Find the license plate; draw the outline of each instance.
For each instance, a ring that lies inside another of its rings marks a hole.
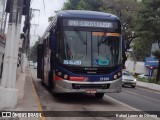
[[[97,92],[96,90],[86,90],[86,93],[89,94],[93,94]]]

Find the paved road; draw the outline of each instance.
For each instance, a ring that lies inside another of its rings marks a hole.
[[[160,113],[160,92],[156,92],[146,89],[137,87],[135,88],[123,87],[122,92],[118,94],[117,93],[113,94],[107,94],[107,95],[116,99],[135,108],[143,111],[159,111]]]
[[[79,95],[75,94],[69,95],[65,95],[62,97],[58,98],[54,97],[51,93],[46,87],[42,87],[41,82],[40,80],[36,78],[36,74],[35,70],[32,69],[31,71],[34,82],[37,89],[38,95],[40,99],[41,104],[43,111],[130,111],[134,111],[135,109],[125,104],[115,100],[115,99],[106,95],[105,96],[103,99],[96,99],[94,96],[90,95]],[[87,117],[87,118],[78,116],[80,117],[76,117],[76,120],[87,120],[85,119],[90,120],[133,120],[133,118],[127,118],[121,117],[117,118],[109,117]],[[149,120],[152,118],[138,118],[135,120]],[[69,120],[73,120],[75,119],[74,117],[70,117],[70,118],[65,117],[66,120],[71,119]],[[64,118],[59,117],[54,119],[58,120],[62,119],[64,120]],[[119,94],[110,94],[110,96],[116,96]],[[127,93],[131,96],[133,94]],[[129,97],[125,96],[126,99]],[[73,112],[73,114],[77,114],[74,112]],[[124,94],[123,92],[120,94]],[[53,119],[55,118],[50,118]],[[48,117],[47,119],[49,119]]]

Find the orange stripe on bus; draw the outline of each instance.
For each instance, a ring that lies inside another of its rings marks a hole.
[[[118,33],[110,33],[98,32],[92,32],[92,35],[97,36],[120,36],[120,34]]]
[[[107,36],[120,36],[120,34],[118,33],[107,33]]]
[[[105,36],[107,34],[103,32],[92,32],[92,35],[99,36]]]

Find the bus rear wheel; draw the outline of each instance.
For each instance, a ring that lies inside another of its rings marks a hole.
[[[95,93],[95,97],[99,99],[103,98],[104,94],[105,93]]]

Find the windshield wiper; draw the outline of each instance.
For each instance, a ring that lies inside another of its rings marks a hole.
[[[76,30],[78,29],[74,28],[75,31],[80,39],[85,46],[86,44],[86,56],[87,54],[87,36],[86,34],[86,38],[85,40],[82,34],[80,34],[82,33]]]
[[[98,38],[98,46],[99,46],[103,43],[104,43],[103,37],[104,39],[106,35],[106,32],[104,32],[104,33],[100,39],[100,41]]]

